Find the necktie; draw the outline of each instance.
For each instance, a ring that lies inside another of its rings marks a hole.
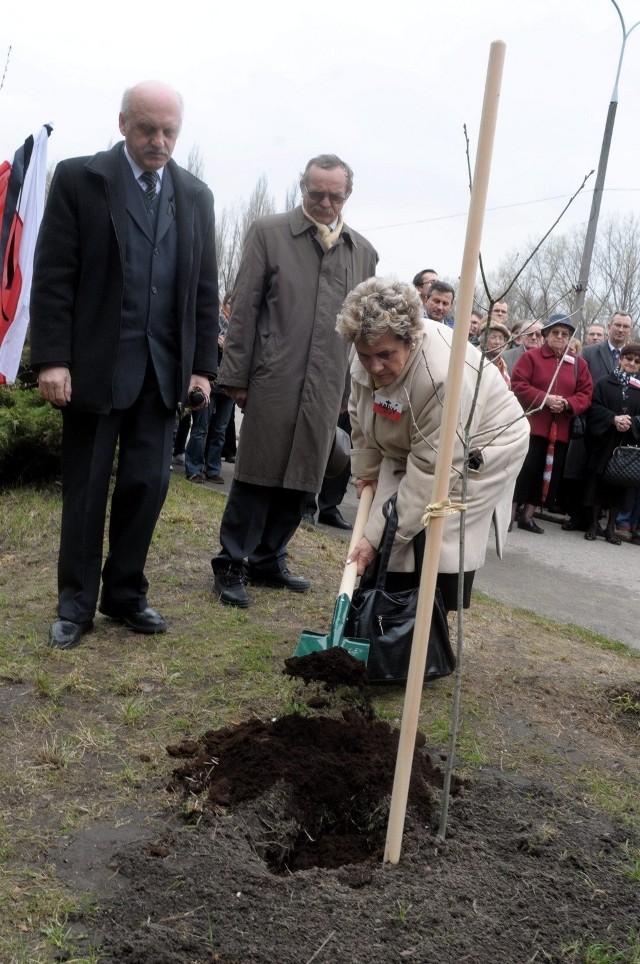
[[[140,180],[144,182],[145,186],[144,192],[146,204],[149,207],[156,197],[156,187],[159,175],[156,171],[144,171],[140,176]]]
[[[614,367],[616,367],[619,361],[620,354],[620,350],[616,348],[614,348],[612,352],[614,361]]]

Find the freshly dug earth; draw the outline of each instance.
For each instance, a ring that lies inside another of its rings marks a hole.
[[[623,947],[638,919],[638,884],[624,874],[621,859],[627,835],[619,825],[554,793],[545,783],[486,770],[465,785],[454,781],[445,846],[436,846],[443,773],[419,738],[414,761],[402,857],[398,866],[381,863],[399,731],[348,708],[338,717],[290,715],[268,722],[256,720],[221,729],[167,748],[171,755],[182,759],[170,785],[176,796],[176,820],[152,839],[121,848],[109,864],[120,889],[105,902],[96,925],[102,936],[102,960],[144,964],[277,962],[283,964],[317,961],[376,962],[513,962],[585,960],[570,950],[591,942]]]
[[[401,687],[375,688],[333,676],[334,667],[282,674],[304,625],[326,632],[345,552],[324,534],[298,531],[291,545],[293,570],[313,576],[312,592],[294,595],[255,586],[249,612],[238,612],[213,602],[208,563],[223,501],[216,493],[175,478],[158,528],[149,570],[154,596],[169,621],[169,633],[145,639],[100,616],[79,649],[66,653],[45,647],[47,625],[54,616],[55,555],[42,549],[56,544],[59,495],[26,491],[0,500],[3,537],[0,573],[0,857],[0,961],[4,964],[131,962],[158,964],[365,962],[419,962],[640,964],[640,841],[640,664],[636,654],[570,626],[561,626],[478,597],[464,620],[463,699],[445,844],[437,844],[454,677],[425,686],[418,724],[419,740],[400,864],[391,867],[382,860],[403,694]],[[613,626],[621,602],[602,597]]]

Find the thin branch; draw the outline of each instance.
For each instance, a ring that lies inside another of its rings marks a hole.
[[[551,226],[538,243],[512,279],[508,286],[500,296],[492,300],[483,264],[482,254],[479,255],[479,266],[484,290],[490,303],[490,313],[495,303],[504,300],[506,296],[563,217],[576,198],[583,190],[588,180],[594,173],[593,169],[584,177],[581,186],[576,190]],[[465,123],[463,127],[465,140],[465,147],[469,180],[469,187],[471,192],[473,182],[471,170],[470,151],[470,144]]]
[[[3,89],[8,69],[9,62],[12,48],[11,44],[7,51],[4,68],[0,82],[0,91]]]

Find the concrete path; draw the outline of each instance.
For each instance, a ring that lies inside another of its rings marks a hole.
[[[557,522],[537,519],[545,531],[543,535],[530,534],[514,527],[500,562],[491,543],[489,547],[485,566],[477,574],[474,587],[501,602],[532,611],[560,622],[574,623],[640,650],[640,546],[626,542],[617,548],[599,537],[595,542],[587,542],[582,532],[563,532]],[[344,517],[353,524],[357,505],[354,487],[350,484],[341,508]],[[233,473],[233,464],[223,463],[224,486],[210,485],[217,491],[228,492]],[[350,533],[323,526],[323,531],[348,543]]]

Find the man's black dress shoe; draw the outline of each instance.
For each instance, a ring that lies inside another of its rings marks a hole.
[[[242,567],[228,566],[214,569],[214,592],[221,603],[239,608],[245,608],[249,606],[250,600],[244,585],[245,577]]]
[[[249,568],[247,572],[247,577],[249,582],[255,585],[260,585],[278,588],[285,588],[294,592],[305,593],[310,587],[310,582],[304,578],[295,576],[286,568],[275,570],[264,570],[253,568]]]
[[[149,606],[140,611],[122,610],[102,601],[98,608],[101,613],[109,618],[125,625],[136,632],[144,634],[154,634],[166,632],[167,624],[163,616]]]
[[[341,514],[338,508],[332,508],[320,512],[318,516],[319,523],[345,530],[352,530],[352,525],[345,520]]]
[[[54,648],[63,649],[71,649],[77,647],[80,643],[83,635],[88,632],[93,628],[93,622],[91,621],[77,623],[69,620],[61,619],[53,623],[49,632],[49,645]]]

